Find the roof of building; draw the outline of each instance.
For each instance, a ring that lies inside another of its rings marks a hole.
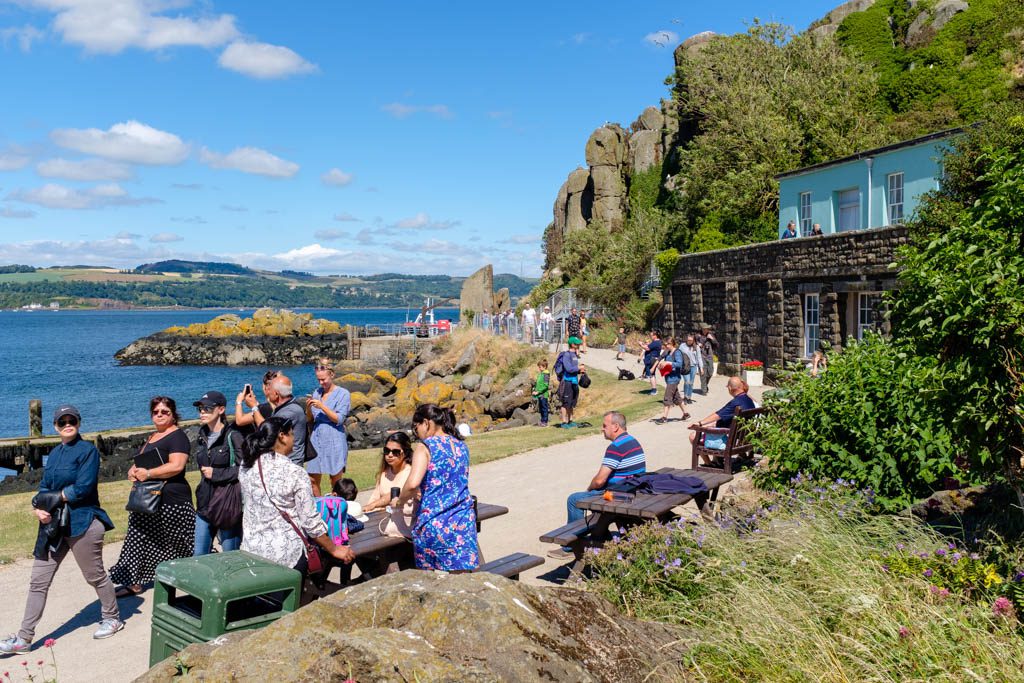
[[[965,127],[957,127],[936,132],[873,149],[859,152],[848,156],[785,172],[776,176],[777,180],[795,176],[850,162],[869,158],[898,150],[923,144],[963,133]]]

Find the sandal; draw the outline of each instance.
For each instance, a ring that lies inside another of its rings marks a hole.
[[[116,589],[115,594],[115,598],[124,598],[136,596],[144,592],[144,588],[140,585],[131,586],[125,585]]]

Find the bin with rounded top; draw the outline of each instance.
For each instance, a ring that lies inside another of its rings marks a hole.
[[[156,569],[150,652],[150,667],[191,644],[209,641],[229,632],[261,628],[299,607],[301,576],[299,572],[243,551],[231,551],[162,562]]]

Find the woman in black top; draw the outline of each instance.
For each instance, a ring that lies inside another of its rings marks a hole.
[[[209,391],[193,404],[198,408],[201,425],[192,453],[200,470],[200,481],[196,488],[195,556],[209,554],[212,550],[213,536],[218,537],[222,551],[237,550],[241,544],[242,528],[241,490],[238,484],[238,469],[242,459],[243,436],[239,431],[225,424],[224,417],[226,400],[221,392]]]
[[[156,564],[168,560],[192,556],[194,547],[195,511],[192,502],[192,493],[184,472],[191,448],[189,439],[178,426],[179,418],[174,400],[164,396],[156,396],[150,402],[151,417],[156,430],[136,455],[128,474],[129,481],[165,480],[158,512],[154,514],[130,512],[126,536],[118,562],[110,570],[111,581],[124,587],[118,592],[119,597],[141,593],[145,584],[154,581]]]

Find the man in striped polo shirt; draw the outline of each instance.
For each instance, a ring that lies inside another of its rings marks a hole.
[[[600,468],[590,483],[587,490],[571,494],[567,500],[567,510],[568,524],[584,518],[584,511],[577,507],[577,502],[604,490],[609,484],[614,484],[629,476],[643,474],[646,468],[645,454],[639,442],[627,432],[627,420],[621,412],[611,411],[604,414],[602,429],[604,437],[611,442],[606,449]],[[570,559],[574,556],[570,548],[562,547],[549,552],[547,556],[557,559]]]

